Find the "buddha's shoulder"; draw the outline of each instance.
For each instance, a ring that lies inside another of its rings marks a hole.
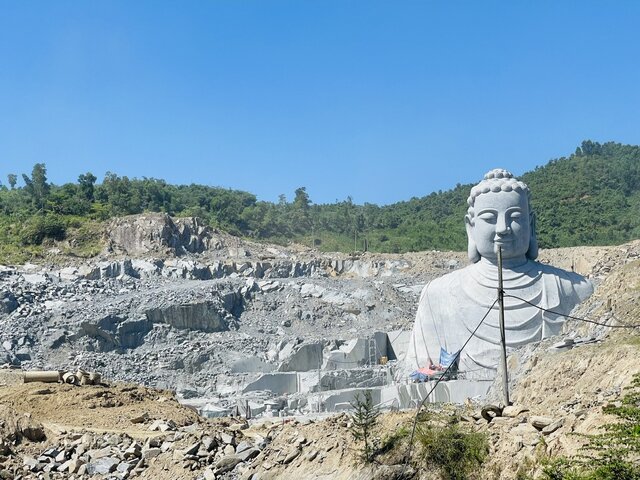
[[[550,280],[554,279],[567,294],[570,290],[576,292],[581,299],[588,297],[593,291],[593,285],[591,281],[585,277],[575,272],[562,269],[551,265],[538,262],[533,262],[542,276]]]
[[[586,281],[587,279],[583,276],[575,272],[566,270],[549,264],[543,263],[536,261],[531,262],[531,263],[537,271],[541,273],[544,276],[550,276],[557,277],[560,279],[569,281],[573,283],[574,282]]]
[[[427,283],[423,289],[421,294],[421,298],[428,294],[431,297],[440,298],[450,292],[459,290],[462,280],[465,276],[470,274],[470,270],[474,265],[469,265],[461,269],[456,270],[434,279]]]

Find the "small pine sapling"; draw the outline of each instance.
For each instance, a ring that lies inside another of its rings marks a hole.
[[[351,415],[352,424],[350,428],[350,432],[355,440],[363,442],[363,448],[361,454],[362,460],[366,463],[371,463],[375,449],[372,435],[372,431],[376,424],[380,412],[378,408],[374,406],[371,393],[368,389],[363,394],[357,393],[354,398],[351,404],[355,411]]]

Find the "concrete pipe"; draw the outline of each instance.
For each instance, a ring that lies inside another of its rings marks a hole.
[[[78,369],[75,375],[80,385],[87,385],[90,383],[89,378],[89,372],[85,371],[81,369]]]
[[[89,375],[89,377],[90,383],[95,385],[100,384],[101,380],[101,374],[97,372],[91,372]]]
[[[71,373],[72,372],[67,372],[63,374],[62,378],[65,383],[73,385],[77,385],[78,383],[78,379],[75,374]]]
[[[60,381],[60,371],[28,371],[24,372],[24,383],[36,382],[55,383]]]

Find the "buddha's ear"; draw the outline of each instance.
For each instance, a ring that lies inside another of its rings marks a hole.
[[[536,259],[538,255],[538,247],[536,229],[536,217],[534,212],[531,212],[530,217],[530,236],[529,247],[527,252],[526,257],[532,260]]]
[[[465,223],[466,231],[468,239],[468,254],[469,260],[473,263],[477,263],[480,259],[480,255],[477,249],[477,247],[472,235],[473,227],[473,220],[470,214],[465,214]]]

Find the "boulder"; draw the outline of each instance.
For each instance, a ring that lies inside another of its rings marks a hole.
[[[94,461],[89,462],[86,466],[86,473],[90,475],[106,475],[115,471],[120,461],[119,459],[111,457],[104,457],[98,459]]]
[[[242,460],[240,461],[246,462],[256,457],[260,452],[261,451],[257,448],[250,448],[238,453],[237,451],[236,455]]]
[[[554,432],[560,428],[564,425],[564,418],[560,418],[546,426],[541,430],[544,435],[548,435]]]
[[[216,474],[224,473],[232,470],[237,465],[243,461],[239,456],[234,454],[232,455],[227,455],[222,458],[215,464]]]
[[[536,429],[541,430],[554,422],[554,420],[552,417],[542,416],[533,416],[530,418],[530,422]]]
[[[507,417],[513,418],[516,417],[522,413],[529,411],[526,407],[519,405],[511,405],[504,407],[504,408],[502,412],[502,416]]]
[[[11,313],[18,308],[19,304],[16,298],[13,293],[7,290],[2,290],[0,293],[0,314],[7,314]]]

